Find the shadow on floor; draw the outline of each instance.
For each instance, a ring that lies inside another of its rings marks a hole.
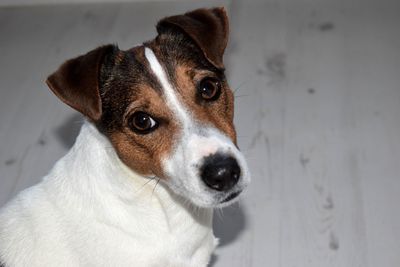
[[[75,115],[70,116],[66,121],[55,129],[55,134],[57,138],[62,144],[67,149],[71,148],[75,141],[77,136],[78,136],[80,129],[84,121],[84,119],[82,115],[78,114],[73,114]]]
[[[235,242],[240,235],[246,228],[247,223],[246,218],[245,212],[242,206],[236,204],[232,206],[225,208],[220,211],[216,210],[214,216],[213,224],[214,234],[219,239],[219,243],[218,247],[223,247],[233,242]],[[218,260],[218,255],[213,254],[211,258],[209,266],[211,267],[215,267]]]

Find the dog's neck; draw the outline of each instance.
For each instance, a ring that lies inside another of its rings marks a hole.
[[[85,122],[75,143],[68,154],[55,165],[51,175],[45,179],[45,183],[52,184],[51,189],[58,188],[57,192],[49,193],[58,195],[55,200],[65,199],[65,203],[60,203],[81,212],[84,217],[93,216],[99,221],[124,229],[132,229],[132,234],[137,234],[137,226],[145,232],[149,230],[155,234],[158,232],[178,234],[182,231],[190,235],[187,231],[194,231],[196,235],[199,231],[203,234],[212,234],[212,209],[196,208],[179,196],[170,191],[166,185],[157,178],[145,177],[134,172],[121,162],[107,138],[99,132],[93,124]]]

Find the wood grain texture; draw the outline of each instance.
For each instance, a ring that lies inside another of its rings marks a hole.
[[[0,8],[0,46],[2,53],[0,66],[0,206],[21,190],[37,182],[71,146],[78,131],[82,118],[55,98],[43,83],[45,77],[66,60],[102,44],[117,43],[124,49],[153,37],[155,33],[154,25],[159,18],[198,7],[224,4],[230,13],[231,37],[226,57],[229,80],[236,96],[236,120],[239,144],[249,161],[253,177],[252,184],[239,204],[217,212],[214,224],[216,235],[222,239],[211,266],[274,266],[287,267],[400,266],[400,214],[398,206],[400,199],[400,33],[399,1],[342,1],[327,0],[190,2],[75,5]]]

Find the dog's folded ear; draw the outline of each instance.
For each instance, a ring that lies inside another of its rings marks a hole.
[[[113,45],[106,45],[91,51],[86,54],[73,59],[71,59],[62,64],[58,70],[47,78],[46,83],[56,96],[58,96],[62,101],[83,114],[95,122],[100,119],[102,112],[99,83],[102,64],[106,56],[114,53],[119,49]]]
[[[223,55],[228,42],[229,28],[229,24],[225,8],[221,7],[220,8],[204,9],[198,9],[182,15],[167,17],[158,22],[157,27],[158,34],[161,34],[168,30],[181,30],[191,38],[200,48],[208,61],[218,68],[223,68]]]

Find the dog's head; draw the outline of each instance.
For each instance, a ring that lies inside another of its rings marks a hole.
[[[83,114],[96,125],[101,132],[108,137],[120,159],[133,170],[143,175],[159,177],[173,191],[201,207],[213,207],[226,205],[234,201],[250,180],[246,162],[236,146],[236,135],[233,122],[234,96],[224,76],[223,55],[228,39],[228,20],[224,8],[213,9],[200,9],[181,15],[164,18],[157,25],[158,34],[155,39],[126,51],[121,50],[113,45],[102,46],[82,56],[67,61],[53,74],[48,78],[47,83],[53,92],[63,101]]]

